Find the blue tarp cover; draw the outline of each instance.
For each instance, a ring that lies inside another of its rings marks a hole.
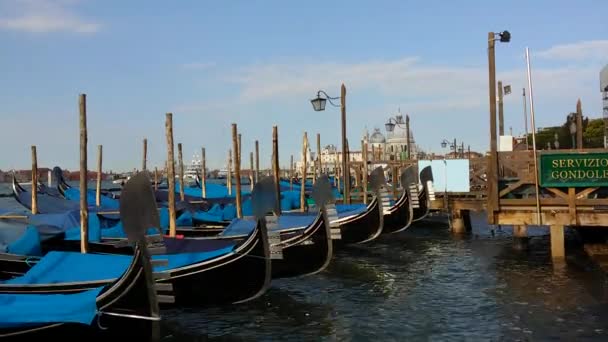
[[[0,294],[0,328],[13,328],[24,327],[55,323],[79,323],[88,325],[92,323],[97,312],[96,299],[103,287],[97,288],[78,293],[68,294]]]
[[[99,254],[72,252],[50,251],[43,257],[26,273],[22,276],[10,279],[5,282],[7,284],[54,284],[72,282],[111,280],[121,277],[132,262],[133,257],[129,255]]]
[[[160,255],[155,255],[151,258],[163,260],[162,259],[168,260],[168,266],[158,266],[153,269],[156,271],[161,271],[170,270],[186,266],[211,259],[231,252],[233,251],[236,244],[232,244],[223,248],[205,252],[180,253],[176,254]]]
[[[100,195],[100,206],[104,209],[119,209],[119,201],[115,199],[107,197],[108,196]],[[64,191],[65,198],[72,201],[80,201],[80,188],[69,188]],[[87,190],[87,203],[92,204],[96,204],[96,190]]]
[[[276,230],[278,231],[296,228],[305,228],[314,222],[315,217],[316,219],[316,214],[312,214],[310,215],[299,215],[279,216]],[[243,235],[251,233],[255,227],[255,220],[249,219],[235,219],[227,226],[221,234],[225,236]]]

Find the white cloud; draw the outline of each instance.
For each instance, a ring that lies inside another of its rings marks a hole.
[[[100,30],[101,26],[100,24],[83,17],[77,13],[73,8],[77,1],[63,0],[6,0],[2,2],[0,7],[5,14],[0,19],[0,28],[10,30],[23,31],[31,33],[42,33],[63,31],[81,33],[94,33]]]
[[[535,56],[542,58],[560,60],[572,60],[576,61],[595,60],[599,60],[603,59],[605,62],[608,57],[608,40],[593,40],[591,41],[582,41],[573,43],[556,45],[546,50],[538,52]]]

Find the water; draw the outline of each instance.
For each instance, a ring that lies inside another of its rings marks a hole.
[[[297,340],[362,341],[372,340],[393,341],[534,341],[557,340],[580,341],[608,341],[608,305],[604,275],[584,256],[574,234],[567,235],[567,262],[561,265],[552,263],[549,252],[548,230],[544,228],[528,230],[531,237],[526,250],[515,250],[509,227],[491,232],[481,215],[473,217],[474,228],[472,233],[461,239],[451,235],[445,222],[440,220],[415,226],[400,234],[383,236],[369,244],[339,251],[326,271],[313,276],[273,281],[272,288],[260,298],[249,303],[198,309],[175,309],[163,311],[165,341],[199,341],[203,340],[246,341]]]
[[[375,241],[368,245],[349,248],[338,252],[328,270],[317,275],[295,279],[276,280],[267,294],[247,304],[201,309],[176,309],[164,311],[166,341],[226,340],[230,341],[313,340],[364,341],[368,340],[457,341],[528,341],[549,340],[604,341],[608,339],[608,307],[604,298],[604,277],[581,252],[573,237],[569,235],[568,258],[565,266],[551,263],[548,238],[546,229],[529,230],[531,237],[527,250],[514,250],[510,228],[491,234],[481,216],[474,218],[475,227],[471,235],[461,239],[451,235],[445,222],[412,227],[405,232]]]

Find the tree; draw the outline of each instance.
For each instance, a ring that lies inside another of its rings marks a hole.
[[[550,143],[551,149],[555,149],[555,134],[557,133],[559,145],[559,149],[569,149],[573,148],[572,137],[570,133],[570,122],[567,115],[565,123],[559,126],[546,127],[536,132],[536,148],[540,150],[547,149],[547,143]],[[604,135],[604,124],[603,119],[599,118],[595,119],[590,119],[587,117],[583,117],[583,148],[598,148],[603,147]],[[529,142],[532,143],[532,138],[531,133],[528,136]]]

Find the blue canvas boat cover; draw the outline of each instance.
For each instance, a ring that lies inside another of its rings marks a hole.
[[[119,201],[115,199],[102,195],[100,197],[100,205],[104,210],[111,209],[119,209]],[[79,202],[80,200],[80,190],[77,188],[67,188],[64,192],[64,196],[69,200]],[[87,202],[94,204],[96,203],[96,192],[93,190],[87,190]]]
[[[367,205],[363,204],[338,204],[336,205],[336,209],[339,218],[342,218],[355,215],[358,215],[367,211]]]
[[[274,230],[280,231],[297,228],[301,228],[303,229],[311,225],[316,217],[316,214],[311,214],[309,215],[290,215],[286,216],[282,215],[278,217],[278,222],[277,226]],[[250,234],[254,230],[256,222],[252,219],[235,219],[224,229],[221,235],[226,236],[230,236]]]
[[[45,324],[60,323],[78,323],[88,325],[92,323],[97,313],[96,299],[103,287],[93,289],[78,293],[66,294],[0,294],[0,328],[10,328],[33,327]]]
[[[133,257],[129,255],[84,253],[74,252],[50,251],[22,276],[13,278],[3,282],[6,284],[57,284],[69,282],[80,282],[113,280],[122,276],[132,262]]]

